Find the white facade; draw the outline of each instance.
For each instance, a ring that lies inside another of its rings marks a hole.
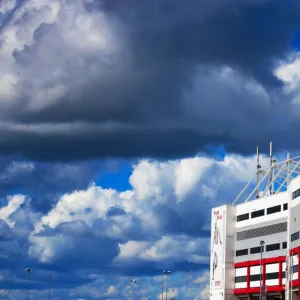
[[[299,273],[298,269],[300,238],[300,177],[296,177],[290,181],[286,191],[236,205],[224,205],[212,209],[211,232],[211,260],[210,283],[210,299],[217,300],[239,299],[243,296],[258,295],[260,287],[260,279],[267,287],[268,295],[278,295],[282,298],[285,293],[289,296],[290,291],[285,292],[286,285],[286,259],[290,259],[294,270],[292,275],[292,267],[288,271],[291,275],[293,281],[292,286],[294,290],[298,291],[298,285]],[[296,252],[291,259],[287,257],[289,248]],[[260,241],[264,241],[264,245],[261,249]],[[263,262],[260,266],[261,253]],[[292,209],[289,211],[289,203]],[[289,242],[288,236],[292,237]]]

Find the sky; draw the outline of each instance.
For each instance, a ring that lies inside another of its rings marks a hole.
[[[164,270],[172,270],[168,283],[170,299],[189,299],[189,269],[193,269],[193,296],[195,300],[208,300],[210,225],[210,213],[212,207],[232,202],[254,172],[256,147],[260,146],[264,158],[268,153],[268,144],[272,139],[277,159],[283,159],[288,151],[293,155],[300,155],[300,141],[297,137],[300,124],[300,3],[296,0],[151,0],[0,0],[0,293],[0,299],[24,299],[26,290],[26,268],[30,268],[29,295],[32,300],[48,299],[49,274],[52,274],[52,299],[88,300],[99,299],[130,299],[131,291],[130,280],[136,279],[136,297],[143,300],[159,299]]]

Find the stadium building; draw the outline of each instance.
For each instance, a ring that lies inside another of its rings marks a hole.
[[[289,154],[285,161],[278,163],[272,158],[272,143],[270,149],[270,166],[265,169],[260,167],[259,154],[257,150],[257,172],[237,197],[232,204],[224,205],[212,209],[211,224],[211,249],[210,284],[210,300],[241,299],[300,299],[300,269],[298,265],[300,250],[300,157],[290,159]]]

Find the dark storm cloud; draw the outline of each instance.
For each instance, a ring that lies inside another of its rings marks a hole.
[[[17,153],[34,159],[49,160],[71,160],[102,156],[137,157],[143,156],[162,157],[177,157],[191,155],[201,150],[207,150],[207,146],[222,144],[230,151],[245,153],[266,139],[282,140],[282,135],[277,133],[280,127],[274,115],[282,114],[285,128],[290,125],[288,119],[292,119],[288,101],[280,100],[282,82],[273,73],[277,61],[286,57],[300,23],[300,2],[295,0],[281,1],[276,0],[264,1],[191,1],[187,4],[182,1],[114,1],[88,2],[84,17],[88,18],[87,11],[91,14],[101,12],[110,20],[108,25],[119,44],[107,42],[103,51],[92,51],[88,43],[72,48],[75,42],[67,43],[62,19],[55,25],[43,24],[34,31],[35,43],[13,52],[22,79],[19,84],[22,97],[7,108],[2,118],[9,122],[2,126],[0,149],[1,153]],[[257,84],[251,91],[240,86],[239,81],[236,87],[230,75],[222,77],[224,88],[220,89],[220,83],[216,76],[225,65],[233,68],[244,81],[251,80]],[[192,113],[185,95],[193,91],[198,80],[197,92],[192,96]],[[94,30],[100,37],[102,27],[95,21],[89,31]],[[254,90],[264,87],[269,99],[266,104],[265,98]],[[46,100],[51,93],[58,93],[58,101]],[[294,148],[295,142],[286,136],[286,145]],[[214,107],[221,111],[221,115],[214,116]],[[252,133],[264,125],[257,136]],[[15,126],[16,123],[30,125],[26,127]],[[212,69],[217,73],[213,76],[209,75]],[[62,14],[67,13],[61,6]],[[213,93],[220,90],[218,96]],[[244,147],[245,140],[249,146]]]

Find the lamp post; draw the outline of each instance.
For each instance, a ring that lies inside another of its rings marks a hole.
[[[135,286],[136,280],[130,280],[130,281],[132,284],[132,299],[134,300],[135,298]]]
[[[30,268],[26,268],[25,272],[26,270],[26,299],[28,300],[29,299],[28,292],[29,279],[29,275],[31,270]]]
[[[49,277],[49,300],[51,299],[51,288],[52,274],[50,274]]]
[[[264,241],[260,241],[261,250],[260,253],[261,251],[260,262],[260,300],[262,299],[262,257],[263,247],[265,242]]]
[[[167,294],[168,288],[168,275],[172,272],[170,271],[164,271],[166,283],[166,296],[165,300],[168,300]]]

